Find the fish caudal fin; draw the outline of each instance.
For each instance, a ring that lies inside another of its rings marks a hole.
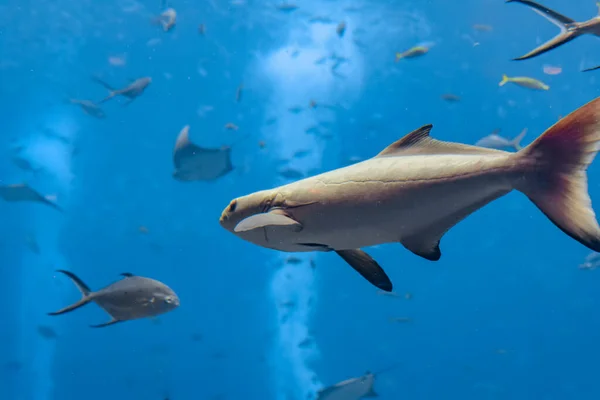
[[[526,194],[543,213],[557,226],[568,235],[596,252],[600,252],[600,229],[593,210],[588,190],[587,175],[586,171],[600,149],[600,96],[560,120],[532,143],[516,155],[522,157],[527,169],[524,180],[515,187]]]
[[[509,78],[509,77],[505,74],[502,75],[502,79],[499,83],[499,86],[503,86],[507,83],[508,83],[510,79]]]
[[[74,310],[88,303],[92,300],[92,292],[88,286],[78,277],[74,274],[68,271],[62,270],[55,271],[62,273],[70,278],[74,283],[80,291],[82,295],[81,299],[75,303],[66,307],[55,312],[48,313],[48,315],[54,316],[66,313]]]
[[[540,55],[558,47],[572,40],[581,35],[581,31],[577,29],[570,29],[576,21],[542,5],[533,1],[527,0],[506,0],[507,3],[513,2],[523,4],[529,7],[534,11],[555,25],[560,28],[560,33],[554,37],[523,56],[513,59],[516,60],[523,60],[532,58]]]
[[[511,144],[513,148],[517,151],[521,150],[522,149],[521,142],[527,132],[527,128],[526,128],[522,130],[521,133],[511,140]]]
[[[336,250],[336,253],[362,276],[375,286],[383,291],[390,292],[394,289],[391,281],[385,272],[374,259],[365,252],[359,249],[354,250]]]

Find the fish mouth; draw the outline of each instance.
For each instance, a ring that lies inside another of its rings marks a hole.
[[[219,221],[221,226],[230,231],[232,231],[236,223],[236,221],[231,218],[237,207],[238,203],[237,199],[233,199],[229,204],[223,211],[220,217]]]

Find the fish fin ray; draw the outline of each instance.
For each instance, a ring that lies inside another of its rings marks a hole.
[[[120,320],[118,320],[114,318],[109,321],[101,324],[94,325],[90,325],[91,328],[101,328],[116,324],[124,321]]]
[[[266,213],[256,214],[244,219],[237,224],[234,229],[235,232],[241,232],[269,226],[291,226],[299,230],[303,229],[302,224],[288,216],[283,210],[278,209],[274,209]]]
[[[437,140],[430,137],[429,134],[432,128],[432,124],[428,124],[411,132],[387,147],[374,157],[376,158],[394,156],[423,155],[446,154],[493,154],[506,153],[499,150],[491,149],[475,146]]]
[[[588,191],[587,169],[600,149],[600,97],[582,106],[557,122],[532,143],[517,154],[527,160],[526,165],[525,177],[516,188],[525,194],[551,221],[565,233],[592,250],[600,253],[600,230]]]
[[[373,258],[365,252],[359,249],[353,250],[336,250],[336,253],[356,271],[373,285],[382,290],[390,292],[394,289],[391,281],[385,272]]]
[[[74,303],[57,311],[48,313],[49,316],[54,316],[66,313],[74,310],[89,303],[92,299],[93,293],[89,287],[77,276],[73,273],[65,270],[58,270],[55,272],[59,272],[70,278],[80,291],[82,295],[81,299]]]

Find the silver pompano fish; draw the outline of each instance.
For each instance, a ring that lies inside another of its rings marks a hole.
[[[94,292],[78,277],[71,272],[63,270],[56,271],[62,273],[71,279],[82,293],[82,298],[77,302],[58,311],[47,314],[53,316],[67,313],[91,302],[95,303],[107,312],[113,318],[106,323],[90,326],[95,328],[108,326],[119,322],[155,316],[171,311],[180,305],[179,299],[173,290],[161,282],[155,280],[126,273],[121,274],[124,278],[98,291]]]
[[[116,89],[104,81],[96,77],[91,78],[97,83],[105,87],[110,92],[109,95],[96,104],[101,104],[111,99],[116,96],[121,96],[125,97],[129,100],[123,104],[127,105],[134,101],[137,97],[141,96],[152,81],[152,77],[144,77],[133,80],[130,80],[130,84],[125,87],[121,89]]]
[[[496,130],[489,135],[484,137],[475,143],[476,146],[478,146],[496,149],[502,149],[511,148],[517,151],[522,150],[521,142],[523,138],[527,132],[526,128],[518,135],[510,140],[498,134],[500,130]]]
[[[375,392],[373,387],[375,379],[375,374],[367,372],[365,375],[349,379],[323,389],[317,392],[316,400],[357,400],[365,398],[369,398],[378,397],[378,394]]]
[[[232,200],[222,213],[220,223],[225,229],[256,245],[288,252],[334,251],[374,285],[385,291],[392,291],[391,282],[381,267],[360,248],[385,243],[399,243],[412,252],[428,260],[437,261],[441,256],[439,241],[447,231],[470,214],[494,200],[516,189],[522,192],[563,231],[592,250],[600,252],[600,231],[587,189],[587,168],[598,152],[600,141],[600,98],[596,98],[559,121],[527,147],[515,153],[435,140],[429,136],[432,125],[424,126],[390,145],[374,158],[276,188],[258,192]]]

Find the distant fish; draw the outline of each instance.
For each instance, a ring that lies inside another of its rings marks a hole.
[[[141,96],[152,81],[152,77],[144,77],[134,80],[130,80],[130,84],[125,87],[121,89],[116,89],[114,88],[104,81],[97,77],[92,77],[92,80],[109,90],[110,94],[99,102],[96,104],[101,104],[117,96],[122,96],[127,98],[129,100],[123,105],[127,105],[134,101],[137,97]]]
[[[475,24],[474,26],[473,24],[473,29],[477,31],[484,32],[490,32],[494,29],[493,28],[491,25],[481,24]]]
[[[206,33],[206,28],[205,23],[204,25],[203,23],[198,25],[198,33],[201,35],[205,35]]]
[[[339,23],[336,28],[336,32],[339,37],[343,37],[345,33],[346,29],[346,25],[345,21],[343,21]]]
[[[542,82],[538,80],[528,77],[509,77],[503,73],[502,79],[499,84],[499,86],[504,86],[505,84],[510,82],[523,87],[536,90],[542,90],[547,91],[550,87]]]
[[[303,108],[300,106],[295,106],[288,108],[288,111],[294,114],[298,114],[303,111]]]
[[[240,84],[237,89],[236,92],[236,102],[240,102],[242,99],[244,85],[242,84]]]
[[[590,253],[585,259],[583,263],[579,265],[579,269],[595,270],[599,265],[600,267],[600,254],[598,253]]]
[[[24,171],[36,173],[42,171],[42,168],[38,167],[34,167],[32,163],[27,159],[22,156],[18,155],[17,155],[12,158],[13,163],[19,168]]]
[[[290,256],[285,259],[285,263],[292,265],[297,265],[302,263],[303,261],[303,259],[295,256]]]
[[[189,138],[189,125],[186,125],[179,133],[175,146],[173,154],[173,158],[175,169],[172,176],[177,180],[186,182],[193,181],[208,181],[215,180],[227,174],[233,170],[233,166],[231,160],[231,147],[217,148],[203,148],[192,143]]]
[[[323,389],[317,392],[316,400],[358,400],[366,398],[378,397],[379,395],[374,391],[375,374],[368,372],[365,375],[349,379]]]
[[[478,146],[495,149],[501,150],[509,148],[513,149],[517,151],[522,149],[521,142],[523,138],[527,132],[527,127],[521,133],[511,140],[505,138],[499,135],[498,136],[499,129],[494,131],[489,135],[477,141],[475,145]]]
[[[290,3],[282,3],[280,4],[275,6],[277,10],[287,13],[290,13],[298,9],[299,8],[297,5]]]
[[[35,202],[47,205],[61,212],[64,212],[60,207],[40,194],[24,183],[19,184],[5,185],[0,186],[0,197],[8,202]]]
[[[79,278],[71,272],[63,270],[56,270],[71,279],[75,284],[82,294],[82,298],[77,302],[58,311],[47,314],[53,316],[66,313],[74,310],[91,302],[95,303],[103,309],[112,317],[110,321],[97,325],[93,325],[90,327],[99,328],[115,324],[119,322],[157,316],[173,310],[180,306],[180,300],[173,290],[161,282],[148,278],[138,276],[128,273],[121,274],[124,278],[98,291],[94,292]]]
[[[223,228],[242,239],[262,247],[285,252],[334,252],[373,286],[391,292],[394,286],[382,267],[362,248],[387,243],[400,243],[415,255],[430,261],[441,259],[440,241],[455,225],[483,207],[515,190],[522,192],[562,231],[591,250],[600,252],[600,229],[589,197],[586,172],[600,148],[600,96],[561,119],[525,148],[515,153],[437,140],[430,137],[431,125],[426,125],[413,131],[391,144],[374,157],[362,162],[233,199],[223,210],[219,222]]]
[[[281,169],[278,171],[279,175],[285,178],[290,179],[298,179],[304,177],[304,173],[298,170],[288,167]]]
[[[109,56],[108,59],[109,64],[113,66],[124,66],[126,63],[125,57],[123,56]]]
[[[71,99],[67,100],[71,104],[79,105],[83,111],[87,114],[98,119],[102,119],[106,118],[106,115],[102,109],[98,105],[93,102],[89,100]]]
[[[232,130],[236,131],[240,129],[239,128],[236,124],[232,123],[229,123],[225,124],[224,128],[228,130]]]
[[[40,325],[37,327],[37,331],[40,336],[46,339],[56,339],[58,336],[55,330],[51,327],[49,327],[44,325]]]
[[[554,37],[523,56],[519,57],[513,60],[526,60],[543,54],[573,40],[578,37],[585,34],[589,34],[600,37],[600,18],[597,16],[582,22],[578,22],[540,4],[530,0],[506,0],[507,3],[513,2],[523,4],[529,7],[538,14],[546,19],[555,25],[560,28],[560,33]]]
[[[415,46],[410,49],[403,52],[397,52],[395,56],[395,61],[397,62],[403,59],[407,59],[419,57],[424,55],[428,53],[429,51],[429,47],[425,46]]]
[[[309,150],[297,150],[292,156],[292,157],[297,158],[303,158],[310,154],[312,152]]]
[[[562,72],[562,68],[558,66],[547,65],[547,64],[543,66],[543,72],[548,75],[557,75],[561,73]]]
[[[25,244],[33,254],[39,255],[41,252],[39,245],[34,235],[27,235],[25,239]]]
[[[169,9],[164,10],[160,15],[152,20],[152,23],[162,25],[163,31],[167,32],[171,31],[175,27],[177,19],[177,14],[176,10],[172,8],[167,8]]]
[[[442,99],[448,102],[452,102],[451,103],[455,102],[459,102],[461,99],[460,97],[451,93],[446,93],[441,96]]]
[[[331,18],[323,16],[314,16],[310,18],[309,18],[308,22],[311,23],[316,23],[331,24],[335,22],[331,19]]]

